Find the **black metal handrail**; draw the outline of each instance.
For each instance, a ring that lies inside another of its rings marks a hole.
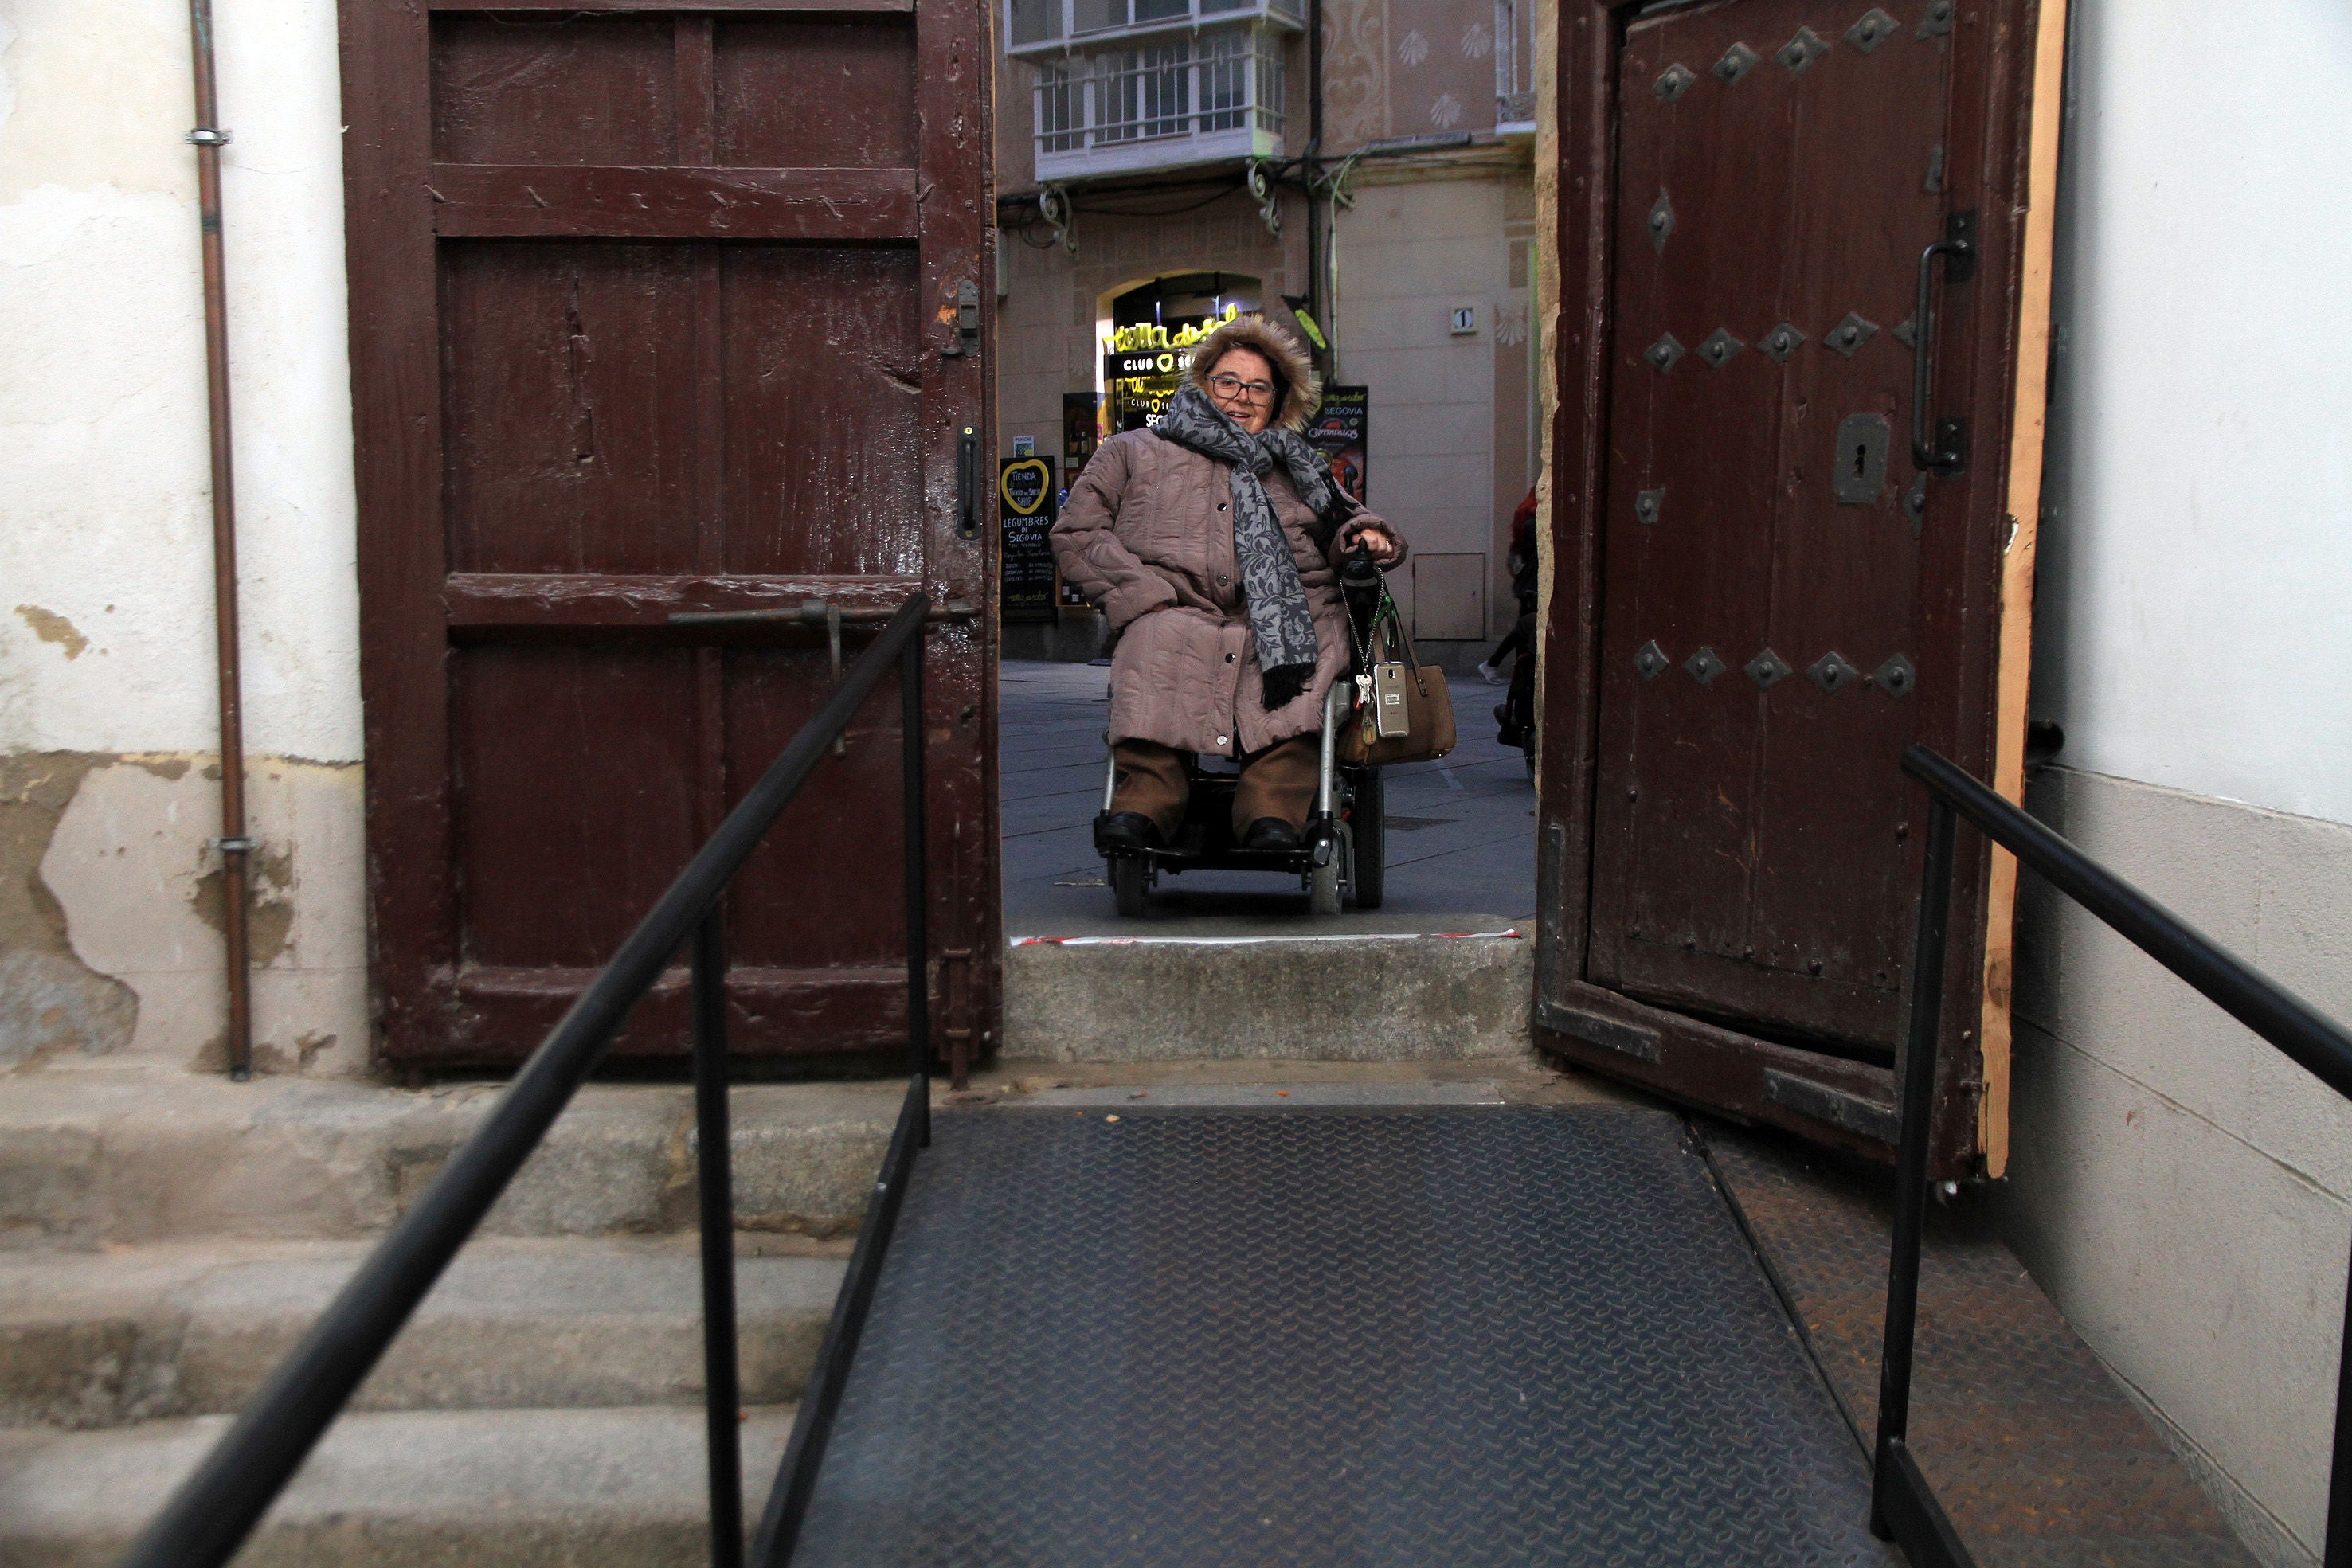
[[[1946,940],[1951,900],[1957,819],[1962,817],[2037,873],[2342,1095],[2352,1098],[2352,1033],[2213,942],[2167,909],[2087,857],[2078,848],[1928,747],[1914,744],[1902,755],[1903,770],[1927,787],[1930,810],[1912,970],[1906,1040],[1900,1072],[1900,1145],[1886,1303],[1872,1515],[1874,1532],[1899,1543],[1916,1568],[1975,1568],[1970,1556],[1913,1458],[1907,1430]],[[2352,1567],[2352,1311],[2348,1301],[2332,1452],[2324,1568]]]
[[[910,1081],[887,1155],[793,1431],[761,1536],[761,1563],[782,1563],[810,1490],[916,1150],[929,1143],[929,1073],[921,656],[929,599],[919,592],[902,604],[813,716],[727,817],[525,1063],[486,1119],[367,1260],[130,1551],[123,1568],[217,1568],[230,1560],[592,1071],[618,1030],[682,946],[691,943],[692,1009],[713,1568],[740,1568],[743,1561],[722,900],[728,886],[894,664],[900,671]]]

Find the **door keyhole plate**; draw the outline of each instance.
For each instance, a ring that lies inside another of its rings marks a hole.
[[[1873,413],[1859,413],[1848,416],[1838,427],[1832,473],[1834,496],[1842,505],[1867,505],[1878,501],[1885,487],[1892,429],[1886,417]]]

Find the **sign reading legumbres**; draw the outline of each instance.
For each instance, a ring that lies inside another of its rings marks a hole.
[[[1001,568],[1002,614],[1005,622],[1055,620],[1056,574],[1048,536],[1058,512],[1053,458],[1031,455],[1002,461],[1000,476]]]
[[[1362,385],[1336,385],[1326,388],[1318,412],[1306,432],[1308,441],[1329,458],[1336,481],[1360,504],[1367,504],[1369,387]]]

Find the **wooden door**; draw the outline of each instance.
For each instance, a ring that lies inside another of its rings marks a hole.
[[[1538,1020],[1563,1052],[1689,1098],[1868,1150],[1893,1138],[1892,1051],[1903,1013],[1925,804],[1896,766],[1904,746],[1920,740],[1990,776],[2000,737],[2023,727],[2021,667],[2002,682],[2003,616],[2021,634],[2026,606],[2004,570],[2017,543],[2012,478],[2039,467],[2038,381],[2017,421],[2020,328],[2047,319],[2024,282],[2037,11],[2032,0],[1719,0],[1669,7],[1570,6],[1562,160],[1564,270],[1572,325],[1562,336],[1563,409],[1554,475],[1555,575],[1546,704],[1546,946]],[[1981,859],[1963,875],[1937,1125],[1940,1168],[1960,1173],[1986,1148],[1987,934],[2000,933],[1997,1009],[2006,1029],[2006,909]],[[1931,263],[1932,341],[1924,340],[1916,300],[1923,251],[1957,237],[1969,254]],[[1928,351],[1928,448],[1959,460],[1919,462],[1914,444],[1915,369]]]
[[[817,596],[850,609],[896,604],[915,589],[993,611],[988,531],[966,528],[957,484],[961,435],[992,451],[983,372],[992,336],[967,343],[956,306],[986,276],[989,34],[978,0],[839,0],[782,4],[347,0],[342,8],[349,246],[375,983],[386,1054],[404,1063],[510,1061],[534,1046],[732,803],[820,704],[833,676],[824,641],[801,631],[680,632],[673,612],[790,607]],[[897,701],[873,700],[737,883],[727,908],[734,1042],[755,1053],[852,1051],[896,1046],[905,1029]],[[935,1025],[945,1037],[983,1044],[994,1015],[997,921],[992,617],[939,631],[926,658]],[[617,1050],[670,1053],[684,1046],[683,971],[638,1009]]]

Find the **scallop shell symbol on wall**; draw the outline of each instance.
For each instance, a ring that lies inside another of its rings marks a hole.
[[[1844,34],[1844,40],[1860,52],[1867,55],[1899,31],[1900,24],[1882,9],[1872,7]]]
[[[1449,130],[1460,122],[1463,116],[1463,108],[1459,100],[1450,93],[1441,93],[1432,105],[1429,113],[1431,121],[1441,130]]]
[[[1664,334],[1644,352],[1643,358],[1662,373],[1669,372],[1686,350],[1670,332]]]
[[[1742,42],[1734,42],[1712,68],[1712,73],[1727,86],[1735,86],[1759,63],[1761,57]]]
[[[1669,66],[1654,81],[1653,90],[1656,97],[1670,104],[1678,100],[1696,79],[1696,74],[1684,66],[1676,62]]]
[[[1398,43],[1398,57],[1406,67],[1416,67],[1425,61],[1431,52],[1429,42],[1423,34],[1415,28],[1404,34]]]
[[[1668,193],[1662,189],[1659,197],[1648,213],[1646,220],[1647,233],[1654,250],[1662,254],[1668,239],[1675,225],[1676,219]]]
[[[1490,26],[1484,22],[1473,22],[1465,28],[1460,40],[1460,51],[1465,57],[1474,59],[1486,59],[1491,55],[1494,45],[1494,37]]]
[[[1775,54],[1775,59],[1793,75],[1801,76],[1830,48],[1810,27],[1801,27],[1795,37]]]

